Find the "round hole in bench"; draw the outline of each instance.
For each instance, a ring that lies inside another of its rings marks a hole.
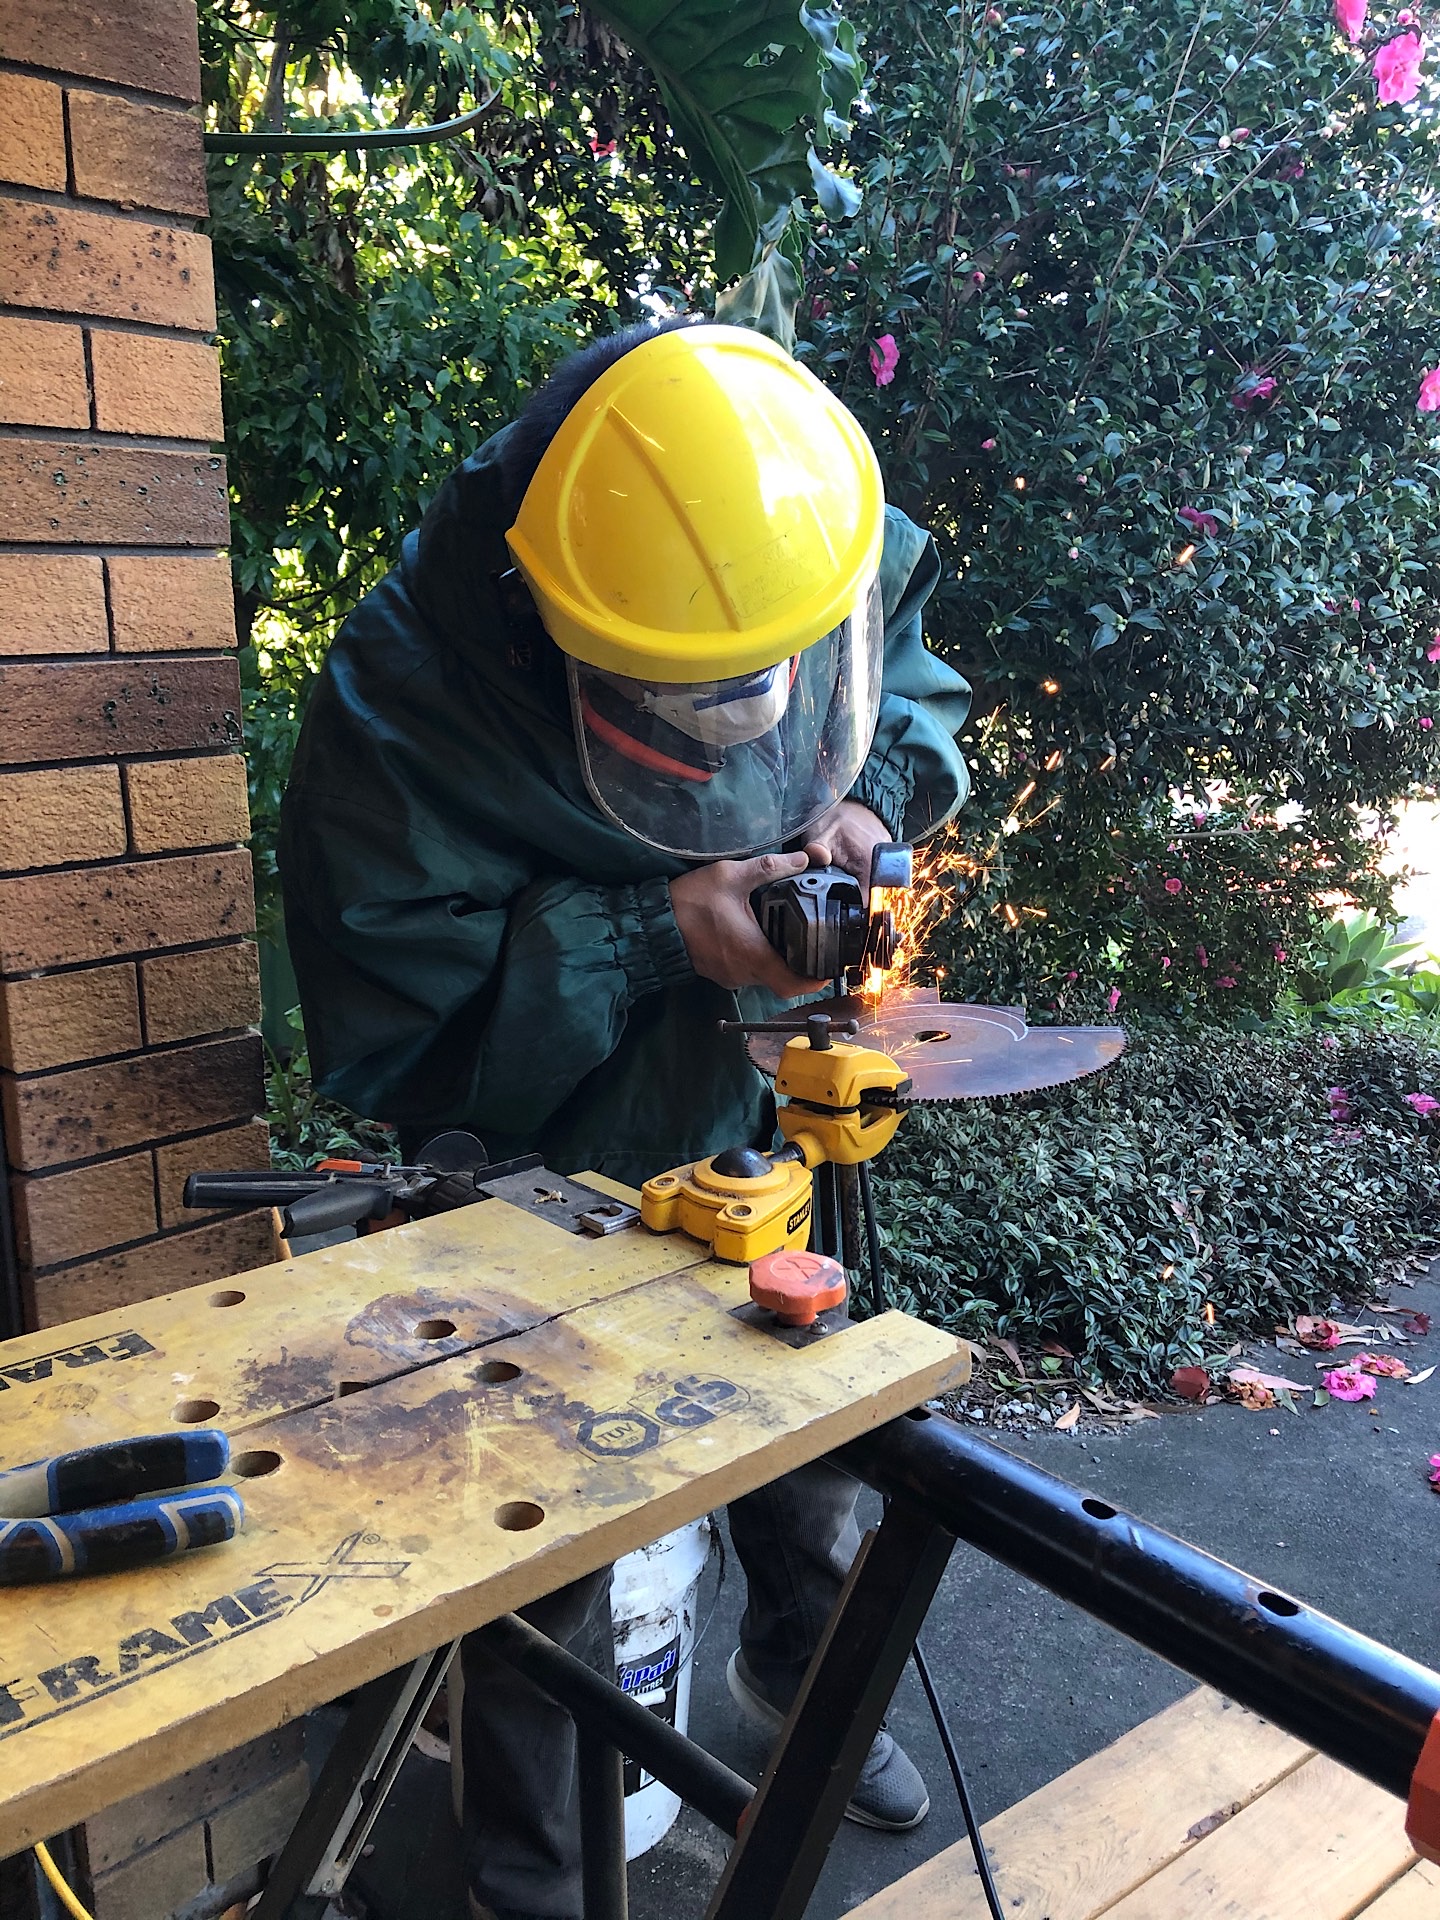
[[[1257,1596],[1259,1604],[1268,1611],[1277,1616],[1287,1618],[1298,1616],[1302,1610],[1299,1604],[1284,1595],[1271,1591],[1262,1591]]]
[[[479,1383],[491,1384],[511,1381],[519,1377],[522,1370],[516,1365],[510,1362],[499,1360],[491,1360],[483,1363],[477,1368],[473,1377]]]
[[[283,1457],[277,1452],[265,1449],[246,1450],[232,1457],[229,1469],[242,1478],[261,1477],[275,1472],[283,1463]]]
[[[443,1318],[430,1318],[418,1322],[414,1330],[416,1337],[426,1340],[444,1339],[456,1333],[456,1327],[453,1321]]]
[[[1107,1504],[1092,1497],[1088,1497],[1082,1500],[1082,1507],[1085,1512],[1095,1518],[1102,1520],[1108,1520],[1116,1517],[1116,1510]]]
[[[243,1303],[247,1295],[242,1291],[231,1289],[224,1289],[212,1294],[209,1298],[208,1304],[214,1308],[227,1308]]]
[[[495,1523],[506,1531],[526,1531],[538,1526],[545,1518],[544,1508],[533,1502],[524,1500],[504,1502],[495,1512]]]
[[[211,1419],[220,1412],[219,1403],[211,1399],[195,1398],[178,1401],[172,1411],[172,1418],[177,1422],[185,1424],[199,1424]]]

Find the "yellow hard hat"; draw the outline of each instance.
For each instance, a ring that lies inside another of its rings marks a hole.
[[[774,665],[814,643],[849,617],[878,568],[883,536],[883,487],[875,453],[857,420],[818,380],[766,337],[743,328],[704,324],[660,333],[625,354],[588,388],[570,411],[539,462],[506,540],[548,632],[563,652],[593,668],[639,680],[686,684],[717,681]]]

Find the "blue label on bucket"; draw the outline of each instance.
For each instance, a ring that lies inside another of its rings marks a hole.
[[[617,1682],[622,1691],[672,1726],[675,1724],[681,1641],[677,1634],[668,1644],[639,1660],[620,1664],[617,1668]],[[642,1769],[639,1762],[626,1755],[624,1770],[624,1793],[628,1797],[652,1783],[653,1777]]]

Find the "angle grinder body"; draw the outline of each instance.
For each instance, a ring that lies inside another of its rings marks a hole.
[[[896,936],[894,912],[885,899],[888,892],[908,890],[913,880],[913,853],[909,844],[883,843],[873,851],[868,889],[848,871],[834,866],[815,868],[770,884],[751,895],[751,905],[764,935],[799,978],[858,985],[872,966],[887,971],[895,958]]]

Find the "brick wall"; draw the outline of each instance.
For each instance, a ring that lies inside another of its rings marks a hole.
[[[26,1318],[40,1326],[253,1266],[271,1255],[267,1218],[197,1218],[179,1204],[185,1173],[198,1165],[265,1164],[257,980],[238,682],[226,544],[228,528],[209,241],[194,229],[205,212],[195,0],[0,0],[0,1105]]]
[[[179,1201],[186,1173],[199,1166],[265,1164],[256,954],[232,604],[225,547],[228,527],[209,243],[195,228],[205,211],[195,0],[0,0],[0,1116],[26,1316],[40,1326],[248,1268],[272,1256],[269,1216],[195,1217]],[[308,1785],[297,1725],[114,1808],[89,1824],[77,1847],[95,1920],[200,1920],[252,1892],[287,1833]]]

